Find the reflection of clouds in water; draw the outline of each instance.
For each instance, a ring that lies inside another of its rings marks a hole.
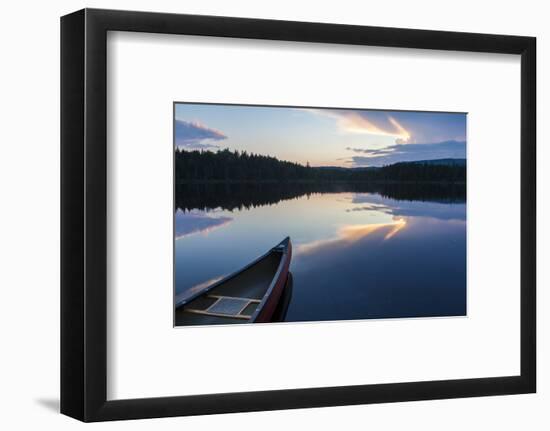
[[[400,231],[405,228],[407,223],[405,219],[394,218],[393,222],[359,225],[351,225],[345,226],[339,229],[335,238],[319,240],[295,246],[296,254],[307,254],[315,252],[323,248],[347,245],[358,241],[375,232],[382,231],[386,231],[383,240],[387,240],[392,238]]]
[[[466,203],[460,203],[439,202],[427,201],[418,201],[396,200],[385,198],[379,195],[363,194],[354,194],[352,202],[355,204],[364,204],[347,210],[347,212],[362,211],[379,211],[399,217],[425,217],[443,220],[453,220],[466,221]]]
[[[444,204],[430,203],[406,202],[406,205],[397,206],[392,210],[392,214],[399,216],[405,216],[422,217],[435,218],[440,220],[459,221],[466,222],[466,204]],[[419,204],[424,204],[423,206]]]
[[[404,225],[349,225],[333,235],[333,239],[311,244],[305,248],[306,253],[297,253],[293,265],[293,273],[296,287],[287,316],[288,321],[336,320],[351,319],[466,315],[466,227],[464,222],[441,220],[425,217],[406,218]]]
[[[184,212],[178,209],[175,214],[175,234],[176,240],[197,233],[201,233],[206,234],[213,230],[229,224],[233,219],[230,217],[224,216],[216,217],[212,217],[201,211],[196,211]]]
[[[189,288],[180,294],[176,295],[175,302],[176,307],[183,301],[187,299],[194,294],[215,283],[221,280],[224,276],[218,276],[197,284]]]
[[[405,227],[407,223],[405,219],[395,219],[391,222],[387,223],[383,223],[363,225],[352,225],[343,227],[339,232],[340,239],[349,242],[355,242],[378,230],[387,228],[389,230],[384,237],[384,240],[389,239]]]
[[[405,219],[399,219],[390,231],[385,235],[384,240],[386,240],[390,239],[394,236],[400,231],[405,228],[406,224],[406,223]]]
[[[371,211],[380,211],[386,213],[391,213],[391,209],[386,206],[382,204],[369,203],[371,204],[364,205],[360,207],[354,207],[350,209],[347,209],[346,212]]]

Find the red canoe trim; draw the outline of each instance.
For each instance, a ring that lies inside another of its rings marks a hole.
[[[279,302],[287,280],[292,254],[292,245],[289,238],[287,249],[283,257],[284,261],[276,282],[271,291],[266,293],[268,296],[263,306],[260,304],[261,309],[257,316],[253,319],[251,321],[255,323],[266,323],[270,322]]]

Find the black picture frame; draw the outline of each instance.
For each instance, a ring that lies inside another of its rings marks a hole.
[[[316,407],[450,398],[531,393],[536,391],[536,90],[536,38],[527,37],[357,26],[238,18],[84,9],[61,18],[61,413],[85,421],[97,421]],[[521,55],[521,371],[520,375],[484,378],[297,389],[117,400],[107,401],[107,169],[107,72],[107,31],[122,31],[324,43],[509,54]]]

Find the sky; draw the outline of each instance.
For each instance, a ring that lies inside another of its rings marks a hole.
[[[281,107],[178,103],[175,107],[175,145],[181,149],[192,150],[200,149],[214,151],[225,148],[276,157],[281,160],[286,160],[316,166],[366,167],[371,166],[382,166],[403,161],[428,160],[447,158],[466,158],[466,114],[462,113],[349,109],[304,108]]]

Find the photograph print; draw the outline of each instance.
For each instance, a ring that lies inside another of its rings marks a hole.
[[[176,102],[174,106],[174,326],[326,321],[467,316],[466,179],[467,113],[194,103]]]

